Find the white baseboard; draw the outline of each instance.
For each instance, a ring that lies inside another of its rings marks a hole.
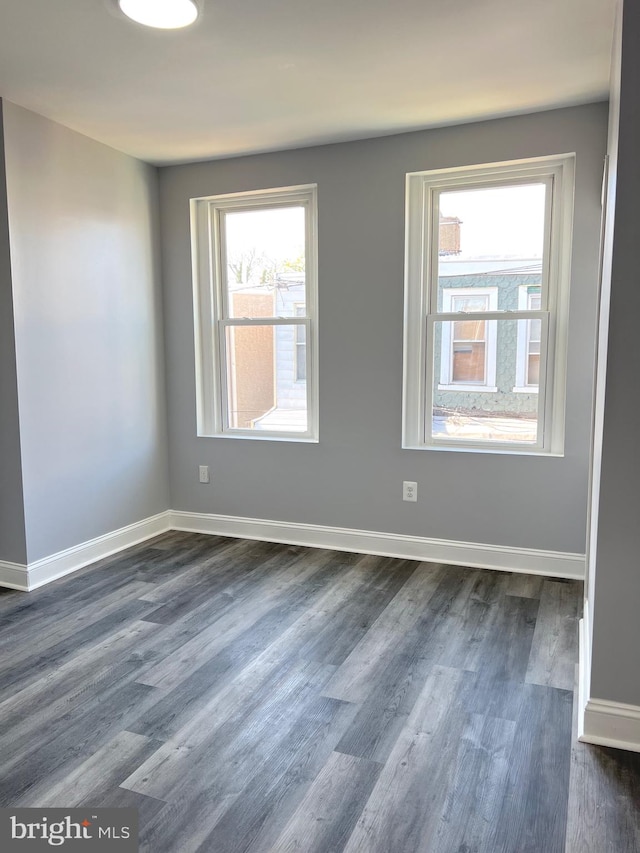
[[[578,693],[577,697],[578,707],[577,733],[579,741],[592,744],[617,748],[636,752],[640,752],[640,706],[630,705],[607,700],[589,698],[590,686],[590,664],[591,653],[588,615],[589,607],[585,601],[585,613],[579,624],[579,650]]]
[[[0,586],[26,591],[30,591],[79,569],[91,563],[109,556],[119,551],[170,530],[169,512],[163,512],[93,539],[39,560],[23,565],[0,563]]]
[[[26,591],[30,591],[126,548],[172,529],[186,531],[362,553],[564,578],[584,579],[585,555],[433,539],[380,532],[210,514],[167,511],[26,565],[0,562],[0,586]]]
[[[584,719],[578,739],[583,742],[622,749],[640,753],[640,706],[625,704],[607,700],[589,699],[584,710]]]
[[[452,541],[388,533],[220,515],[170,511],[170,529],[315,547],[482,568],[583,580],[585,572],[585,555],[577,554]]]
[[[26,565],[3,561],[0,561],[0,587],[4,587],[24,591],[28,591],[28,574]]]

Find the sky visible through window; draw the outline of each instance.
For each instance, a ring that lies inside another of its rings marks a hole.
[[[526,185],[440,193],[440,214],[446,217],[456,217],[460,219],[460,253],[454,256],[457,260],[476,259],[541,259],[543,254],[544,228],[545,184],[540,183]]]
[[[225,218],[227,256],[230,283],[237,285],[249,282],[263,284],[279,273],[304,269],[305,233],[305,212],[302,206],[283,207],[228,213]]]
[[[455,256],[458,260],[473,259],[541,259],[543,251],[545,185],[541,183],[514,186],[440,193],[440,214],[446,217],[458,217],[461,221],[461,252]],[[304,253],[304,215],[301,207],[284,207],[279,209],[261,210],[228,214],[226,218],[227,245],[231,255],[242,255],[252,250],[276,262],[295,259]]]

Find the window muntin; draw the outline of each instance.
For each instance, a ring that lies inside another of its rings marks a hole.
[[[192,200],[198,404],[198,434],[204,435],[317,441],[317,387],[316,186],[308,186]]]
[[[442,447],[520,452],[561,453],[563,444],[566,341],[573,176],[573,155],[428,173],[407,175],[407,255],[405,301],[405,346],[403,447]],[[496,288],[497,298],[487,311],[486,299],[476,304],[450,296],[451,292],[480,294],[490,288]],[[518,296],[523,283],[532,295],[523,305]],[[460,344],[459,371],[453,360],[453,345]],[[489,353],[495,352],[495,375],[489,368]],[[456,210],[451,204],[462,199],[465,203]],[[460,332],[476,341],[461,339]],[[489,348],[490,329],[494,340]]]

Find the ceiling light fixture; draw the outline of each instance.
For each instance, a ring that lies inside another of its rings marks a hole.
[[[163,29],[176,29],[188,26],[195,22],[198,15],[198,8],[194,0],[118,0],[121,11],[134,21],[147,26]]]

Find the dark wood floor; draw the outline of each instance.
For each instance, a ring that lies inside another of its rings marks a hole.
[[[30,594],[0,592],[0,806],[134,806],[140,810],[141,849],[150,853],[294,853],[555,853],[584,851],[624,853],[640,850],[640,826],[633,802],[640,792],[640,757],[578,745],[572,753],[572,709],[580,583],[255,542],[174,533],[129,550]],[[616,823],[598,838],[598,821],[580,812],[592,798],[613,804],[600,810],[600,819]]]

